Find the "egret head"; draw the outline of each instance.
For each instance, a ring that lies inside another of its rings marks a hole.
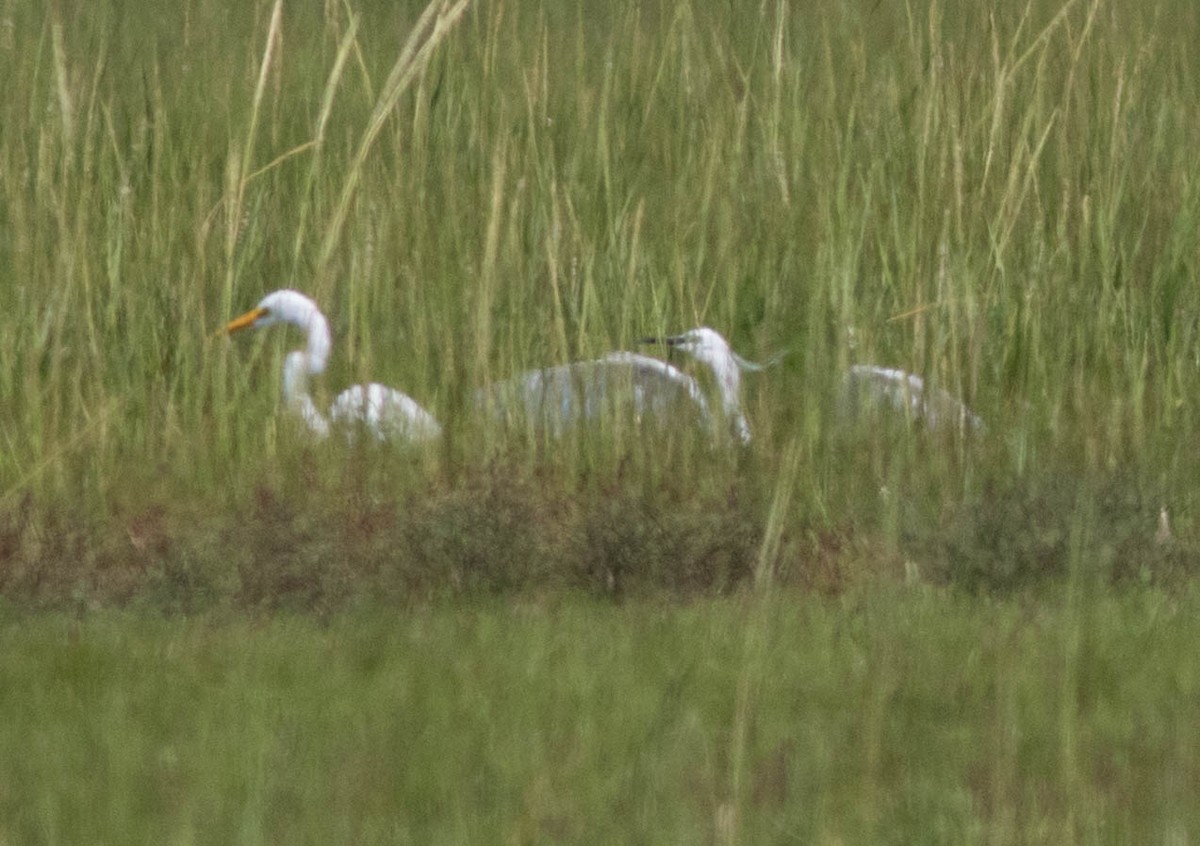
[[[659,341],[673,350],[677,350],[689,354],[698,361],[710,364],[731,359],[731,347],[721,334],[708,327],[699,327],[677,335],[664,338]],[[647,339],[652,341],[657,339]]]
[[[328,323],[313,300],[297,291],[286,288],[272,292],[261,299],[256,307],[227,323],[224,329],[224,334],[232,334],[247,328],[262,328],[281,323],[291,324],[301,329],[307,336],[307,366],[310,373],[317,373],[323,370],[329,354],[331,339]]]
[[[225,333],[230,334],[246,328],[262,328],[283,322],[307,329],[313,314],[320,313],[314,301],[300,292],[289,289],[281,289],[268,294],[262,298],[256,307],[229,322],[225,327]]]
[[[763,365],[748,361],[733,351],[724,337],[716,330],[706,327],[698,327],[677,335],[658,338],[652,337],[641,339],[642,344],[664,344],[671,350],[676,350],[686,353],[699,362],[712,368],[719,380],[731,382],[736,386],[738,379],[738,371],[757,371],[763,369]]]

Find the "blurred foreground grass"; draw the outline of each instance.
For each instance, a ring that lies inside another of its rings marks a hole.
[[[421,3],[229,4],[203,0],[141,15],[139,3],[107,0],[81,16],[23,1],[0,7],[0,391],[0,594],[52,603],[119,604],[147,594],[292,604],[291,594],[366,556],[380,572],[419,572],[415,595],[529,584],[531,572],[572,570],[580,547],[621,552],[618,569],[684,567],[687,585],[728,589],[768,554],[770,569],[808,584],[854,581],[862,558],[975,588],[1014,588],[1070,572],[1074,560],[1105,576],[1172,580],[1196,572],[1200,291],[1196,9],[1182,0],[1134,4],[1041,1],[1000,7],[937,3],[760,4],[751,11],[681,0],[587,4],[479,2],[434,24]],[[688,430],[654,441],[627,427],[546,445],[473,419],[466,399],[476,387],[523,370],[629,347],[639,336],[711,323],[751,358],[790,348],[782,366],[748,379],[746,405],[755,443],[736,457],[710,449]],[[284,330],[214,341],[213,329],[283,285],[312,293],[333,320],[331,371],[313,387],[319,402],[352,381],[375,379],[405,389],[443,420],[447,437],[418,455],[352,454],[306,443],[279,407],[280,360],[295,336]],[[959,394],[990,423],[987,437],[927,439],[903,426],[847,425],[832,408],[840,373],[855,360],[905,368]],[[1176,545],[1165,552],[1152,543],[1161,510],[1172,516]],[[711,536],[731,551],[707,558]],[[769,538],[769,509],[785,502]]]
[[[79,619],[0,610],[0,840],[16,843],[408,843],[657,842],[954,843],[1191,842],[1200,832],[1200,743],[1194,728],[1200,718],[1200,600],[1141,589],[1083,597],[1061,590],[1024,602],[997,603],[921,589],[867,591],[833,601],[787,594],[768,601],[729,600],[668,607],[636,603],[620,608],[571,601],[424,608],[412,613],[364,609],[317,624],[309,615],[161,620],[112,611]]]

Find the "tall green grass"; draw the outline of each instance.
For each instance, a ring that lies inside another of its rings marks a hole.
[[[1161,507],[1174,519],[1173,571],[1190,572],[1195,531],[1197,332],[1196,11],[1180,0],[1118,5],[1079,0],[988,8],[969,4],[839,4],[555,3],[238,5],[199,0],[152,13],[134,3],[98,3],[85,17],[25,2],[6,5],[0,30],[0,354],[0,564],[10,591],[43,571],[92,591],[98,570],[163,573],[161,562],[202,558],[254,529],[241,519],[270,497],[297,513],[358,515],[508,473],[539,494],[522,503],[569,536],[618,518],[553,504],[605,492],[702,526],[707,506],[685,515],[690,494],[734,505],[755,534],[779,524],[778,540],[747,542],[737,558],[752,573],[762,549],[774,550],[769,567],[809,584],[837,585],[865,570],[955,576],[965,559],[986,584],[1008,583],[986,550],[1011,547],[1025,572],[1067,572],[1072,557],[1134,561],[1124,571],[1155,575],[1163,555],[1150,542]],[[645,444],[635,431],[526,449],[469,415],[472,388],[521,370],[631,346],[639,336],[703,323],[720,329],[749,357],[791,348],[782,367],[751,379],[746,398],[756,443],[742,456],[714,453],[689,432]],[[278,375],[288,333],[214,341],[213,329],[283,285],[309,291],[333,319],[336,353],[321,392],[369,377],[403,388],[445,421],[448,437],[424,453],[360,457],[306,444],[279,410]],[[847,429],[834,415],[837,374],[854,360],[901,366],[961,395],[991,424],[986,439],[930,441],[899,427]],[[632,531],[633,559],[655,526]]]

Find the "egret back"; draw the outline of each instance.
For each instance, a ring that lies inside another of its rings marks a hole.
[[[476,404],[484,414],[506,421],[520,419],[532,423],[536,429],[558,436],[579,425],[598,423],[607,416],[631,418],[636,422],[651,420],[661,423],[674,422],[691,414],[707,427],[711,420],[707,404],[695,381],[665,362],[633,353],[614,353],[600,359],[529,371],[507,380],[487,386],[476,395]]]
[[[949,392],[941,388],[929,390],[921,377],[901,370],[871,365],[852,365],[844,376],[839,406],[843,417],[858,418],[869,412],[888,410],[902,414],[908,419],[921,424],[931,432],[954,426],[979,431],[986,429],[982,419]]]
[[[339,394],[333,402],[330,415],[333,424],[346,432],[348,438],[352,438],[356,429],[364,428],[378,441],[400,441],[421,442],[438,438],[442,432],[441,426],[432,415],[405,393],[377,383],[371,383],[364,385],[355,385]]]

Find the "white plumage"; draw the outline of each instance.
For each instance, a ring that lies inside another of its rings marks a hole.
[[[307,388],[309,376],[324,373],[331,347],[331,337],[328,322],[313,300],[298,291],[283,289],[266,295],[254,309],[229,322],[223,331],[230,334],[246,328],[261,328],[285,322],[300,329],[306,336],[306,348],[288,353],[283,364],[283,395],[288,408],[319,438],[328,437],[332,425],[345,431],[352,438],[357,428],[363,428],[380,441],[388,440],[417,442],[439,437],[442,429],[433,416],[405,393],[377,383],[351,386],[335,398],[328,418],[317,408]]]
[[[726,439],[720,424],[728,423],[731,437],[744,445],[751,442],[751,432],[742,409],[740,397],[740,369],[752,370],[761,367],[736,356],[720,334],[709,328],[700,328],[662,339],[646,338],[642,343],[662,343],[688,353],[712,370],[720,407],[715,412],[699,381],[666,361],[633,352],[614,352],[592,360],[529,371],[479,390],[475,401],[482,411],[504,420],[518,415],[551,435],[558,436],[576,425],[595,422],[607,413],[630,416],[643,425],[673,426],[690,421],[711,432],[718,441]]]
[[[922,425],[931,432],[943,431],[948,427],[981,431],[986,428],[982,419],[952,394],[941,388],[929,390],[921,377],[901,370],[873,365],[852,365],[842,380],[841,411],[847,417],[857,417],[867,410],[892,410],[902,413],[906,418]]]
[[[488,385],[476,392],[476,404],[480,411],[502,421],[518,420],[532,424],[536,429],[556,437],[579,425],[595,424],[609,415],[630,418],[638,422],[664,424],[691,416],[707,427],[711,418],[707,401],[695,380],[664,361],[631,352],[613,352],[596,359],[528,371],[511,378]]]
[[[748,422],[745,416],[741,401],[741,373],[762,370],[764,366],[747,360],[733,351],[724,337],[718,332],[708,327],[698,327],[677,335],[660,338],[644,338],[642,343],[663,343],[671,350],[683,352],[710,370],[720,403],[722,417],[731,429],[733,437],[744,444],[749,444],[752,438]]]

